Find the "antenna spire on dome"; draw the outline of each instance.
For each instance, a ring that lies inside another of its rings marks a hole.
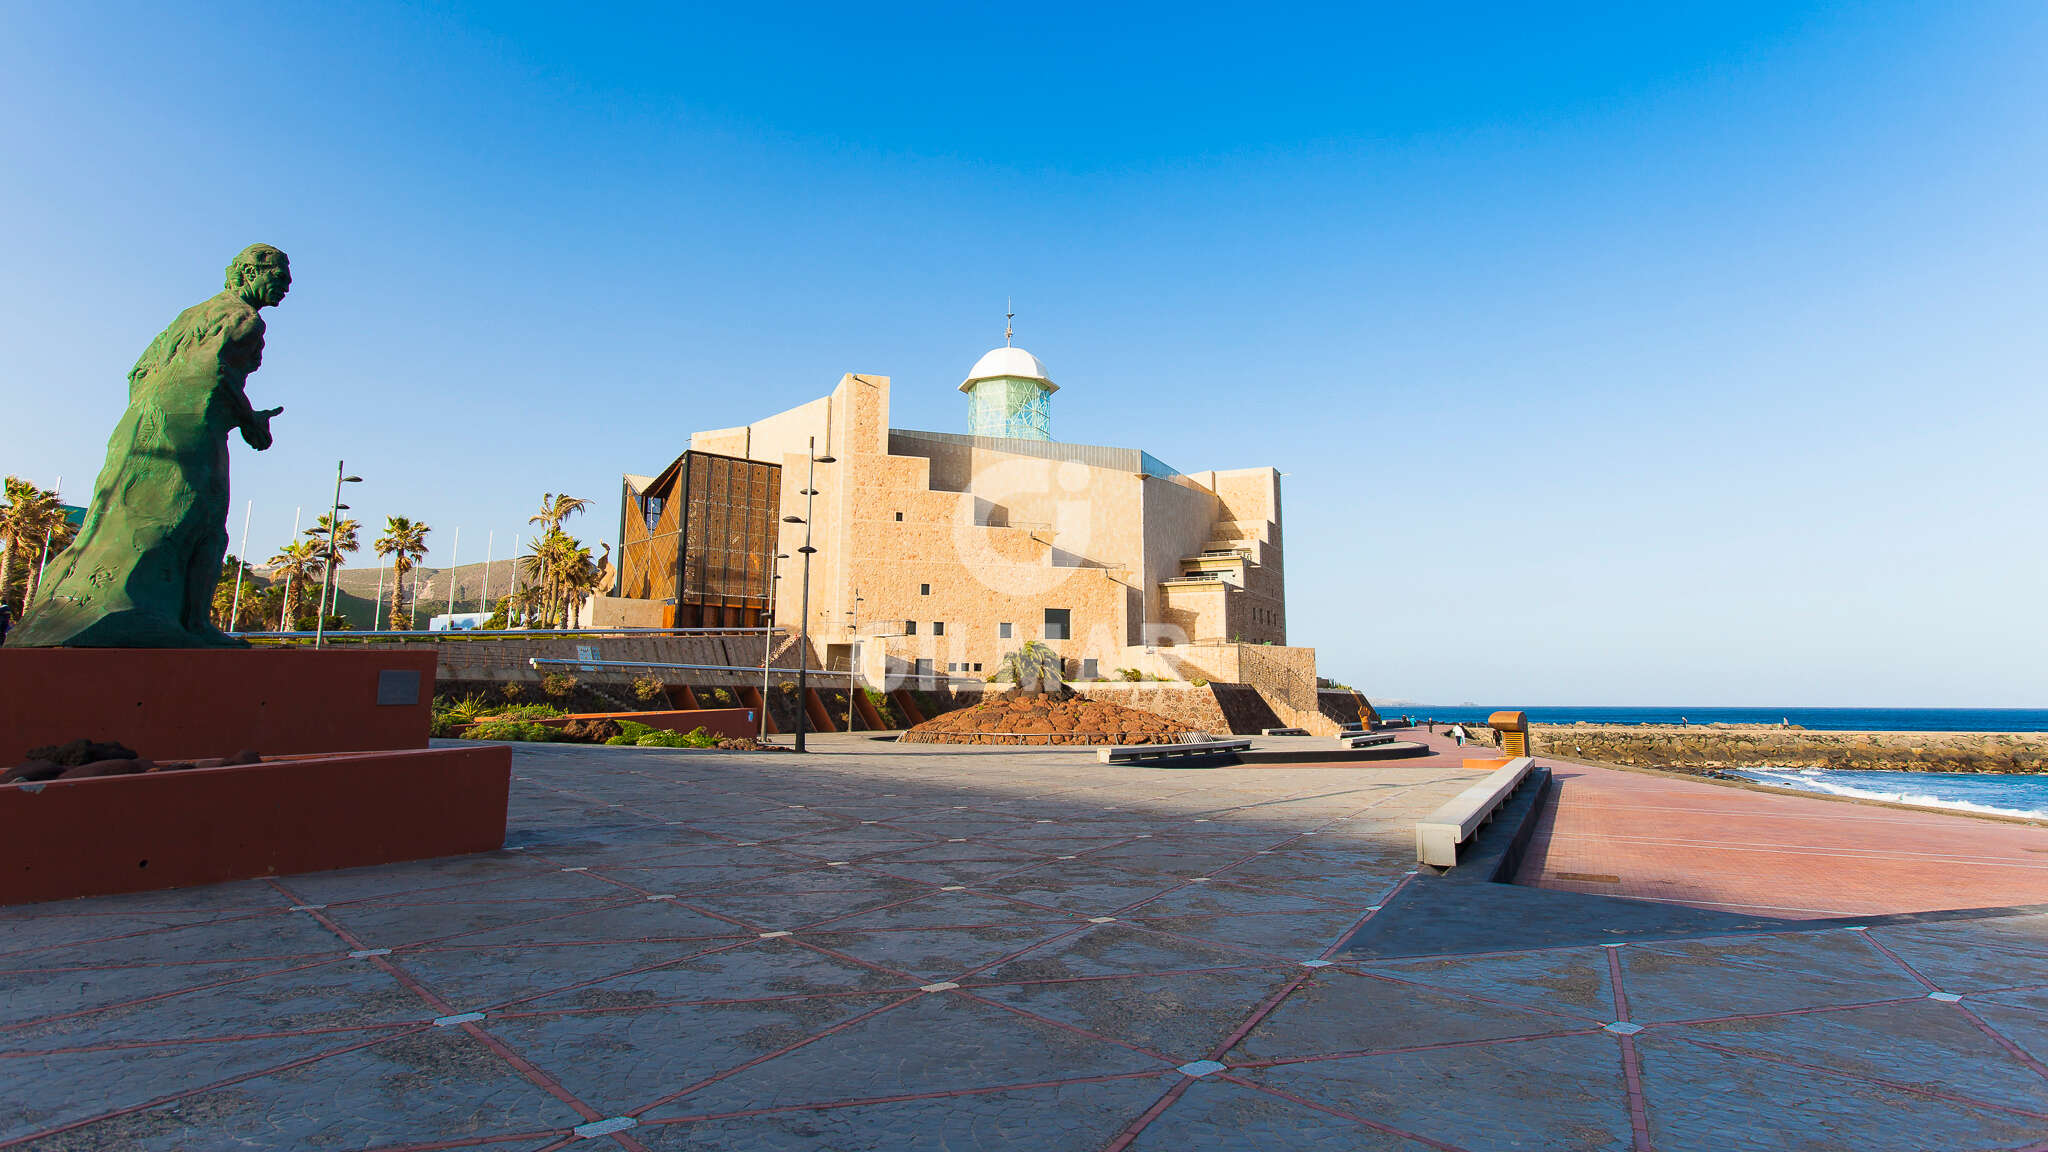
[[[1014,308],[1012,299],[1006,296],[1006,315],[1005,338],[1006,346],[1012,346],[1013,340],[1013,332]]]

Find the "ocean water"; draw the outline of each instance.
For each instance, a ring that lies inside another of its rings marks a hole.
[[[1859,798],[2011,816],[2048,818],[2048,775],[1872,771],[1825,769],[1728,769],[1725,773],[1764,784]]]
[[[2048,732],[2048,709],[1818,708],[1600,707],[1523,707],[1533,723],[1677,724],[1682,721],[1697,725],[1717,723],[1776,724],[1786,721],[1810,730],[1841,731],[1937,731]],[[1380,708],[1383,717],[1411,716],[1418,722],[1431,718],[1439,722],[1482,723],[1495,707],[1400,704]]]

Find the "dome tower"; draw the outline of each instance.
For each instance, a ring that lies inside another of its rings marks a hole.
[[[976,362],[959,389],[969,396],[969,431],[970,435],[1050,441],[1050,395],[1059,388],[1049,377],[1045,366],[1032,354],[1009,343],[1012,333],[1006,323],[1006,345],[989,351]]]

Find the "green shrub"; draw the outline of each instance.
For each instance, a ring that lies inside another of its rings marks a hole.
[[[430,736],[437,737],[455,737],[462,725],[444,713],[435,712],[430,719]]]
[[[622,735],[632,742],[657,730],[643,723],[619,718],[616,722],[620,727]]]
[[[632,690],[634,697],[643,703],[650,703],[660,699],[665,699],[666,693],[665,683],[658,677],[651,674],[644,674],[634,678],[632,682]]]
[[[673,748],[686,746],[685,738],[682,734],[669,730],[652,730],[634,740],[638,747],[668,747]]]
[[[508,706],[493,710],[493,716],[500,719],[531,720],[560,717],[571,714],[566,709],[553,705],[541,703]]]
[[[607,745],[614,746],[630,746],[636,744],[636,738],[631,736],[622,734],[608,738],[603,742]]]
[[[477,723],[468,730],[467,738],[476,740],[546,742],[556,738],[554,730],[544,725],[528,721],[508,720],[491,720]]]
[[[568,697],[578,685],[575,677],[561,673],[547,673],[542,676],[541,685],[543,693],[552,698],[561,699]]]

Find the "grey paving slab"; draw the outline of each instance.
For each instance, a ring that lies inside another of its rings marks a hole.
[[[1142,1130],[1130,1147],[1135,1152],[1186,1152],[1189,1148],[1210,1152],[1420,1152],[1429,1145],[1365,1125],[1255,1087],[1211,1077],[1192,1084],[1167,1112]]]
[[[1616,1037],[1602,1034],[1281,1065],[1247,1072],[1245,1078],[1457,1147],[1474,1149],[1625,1150],[1633,1141],[1623,1066]]]
[[[506,852],[0,912],[0,1148],[577,1148],[576,1126],[612,1115],[636,1121],[609,1143],[631,1149],[960,1149],[2023,1148],[2048,1142],[2048,918],[2033,912],[1874,920],[1868,933],[1775,930],[1776,922],[1659,910],[1548,892],[1543,915],[1441,898],[1474,886],[1412,878],[1413,821],[1468,782],[1463,774],[1413,762],[1339,774],[1311,769],[1105,770],[1084,752],[909,750],[827,736],[804,759],[649,749],[519,747]],[[1348,937],[1373,903],[1395,913]],[[1475,912],[1492,917],[1479,934],[1450,930]],[[1930,1001],[1923,978],[1961,1001]],[[390,952],[349,959],[357,943]]]
[[[1829,1152],[1840,1149],[1885,1149],[1897,1152],[1975,1152],[1979,1150],[2029,1148],[2048,1138],[2048,1117],[1992,1109],[1843,1076],[1736,1057],[1695,1045],[1676,1035],[1651,1032],[1637,1038],[1650,1135],[1659,1152]]]
[[[637,1128],[632,1135],[653,1152],[721,1152],[741,1148],[757,1152],[1006,1152],[1026,1148],[1048,1152],[1087,1152],[1104,1147],[1127,1122],[1159,1096],[1160,1078],[1150,1076],[1099,1083],[1085,1083],[816,1110],[801,1110]]]

